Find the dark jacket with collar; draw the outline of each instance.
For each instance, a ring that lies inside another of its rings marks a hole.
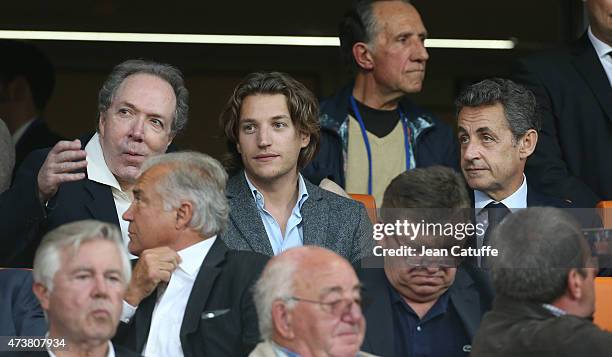
[[[324,178],[328,178],[335,182],[342,187],[345,187],[344,159],[348,142],[348,134],[343,124],[348,120],[350,101],[353,89],[353,83],[342,89],[333,97],[321,102],[320,107],[321,141],[318,155],[301,171],[309,181],[317,184]],[[436,165],[448,166],[458,171],[458,145],[452,129],[428,112],[410,102],[407,98],[403,97],[400,103],[406,117],[406,122],[412,133],[411,142],[413,146],[416,167],[426,167]]]
[[[604,331],[595,326],[590,320],[570,315],[556,317],[540,304],[514,300],[498,296],[494,302],[493,309],[485,315],[472,344],[472,357],[521,357],[604,356],[609,356],[612,349],[612,334]]]
[[[563,49],[536,54],[520,60],[515,68],[513,78],[534,92],[543,121],[535,152],[527,161],[526,174],[532,184],[539,190],[548,195],[570,200],[580,207],[594,207],[599,200],[612,199],[612,163],[610,156],[612,152],[612,87],[595,51],[586,33],[577,41]]]
[[[93,219],[113,224],[119,227],[119,221],[111,187],[85,178],[86,179],[61,184],[57,192],[49,201],[46,207],[39,202],[37,181],[38,173],[44,162],[51,148],[34,151],[29,155],[18,170],[12,187],[0,195],[0,244],[3,248],[0,252],[0,266],[21,267],[32,267],[34,254],[41,240],[45,233],[63,224],[86,219]],[[83,151],[93,134],[92,133],[80,138]],[[168,152],[174,150],[171,144]]]
[[[0,195],[0,232],[3,249],[0,255],[0,265],[23,267],[31,267],[35,251],[45,233],[65,223],[86,219],[95,219],[119,226],[119,221],[110,187],[87,179],[61,184],[57,192],[49,201],[46,207],[42,205],[38,197],[38,185],[37,181],[38,173],[51,149],[49,148],[32,152],[18,170],[12,187]],[[82,140],[82,150],[88,141]]]
[[[325,247],[337,253],[352,262],[356,262],[364,256],[371,255],[372,237],[372,224],[363,205],[356,201],[342,197],[313,185],[308,180],[304,180],[309,197],[303,204],[301,210],[302,218],[303,240],[304,245],[313,245]],[[255,251],[269,256],[275,255],[271,245],[254,199],[242,170],[229,179],[226,190],[230,208],[230,218],[228,226],[220,235],[230,249]]]
[[[19,269],[0,269],[0,336],[43,336],[47,331],[47,324],[41,307],[32,290],[33,280],[31,271]]]
[[[383,268],[367,268],[357,264],[355,267],[359,278],[364,287],[363,299],[366,303],[363,313],[370,328],[366,328],[366,334],[361,350],[385,357],[395,356],[394,345],[394,332],[392,307],[385,273]],[[475,335],[483,315],[491,307],[492,295],[478,284],[472,274],[482,274],[482,272],[474,270],[470,267],[466,270],[461,266],[458,270],[454,282],[449,289],[450,299],[460,318],[470,339]]]
[[[192,357],[245,356],[259,343],[259,333],[256,312],[252,296],[252,287],[266,264],[268,257],[251,252],[230,251],[221,239],[216,239],[202,264],[189,297],[179,333],[184,356]],[[147,340],[157,296],[153,293],[142,301],[128,324],[120,323],[118,330],[113,342],[142,353]]]

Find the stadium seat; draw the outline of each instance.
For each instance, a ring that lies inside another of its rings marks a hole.
[[[601,328],[612,332],[612,277],[597,277],[595,280],[595,294],[596,302],[594,318],[594,323]]]
[[[357,194],[349,193],[350,197],[355,200],[363,203],[367,211],[369,217],[373,224],[377,222],[376,201],[372,195],[364,194]]]
[[[602,219],[603,227],[612,229],[612,201],[602,201],[597,204],[598,211]]]

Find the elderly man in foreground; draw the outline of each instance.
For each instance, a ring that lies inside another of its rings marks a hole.
[[[270,260],[256,285],[254,297],[258,315],[260,332],[265,341],[259,344],[249,356],[254,357],[268,357],[282,356],[286,357],[335,356],[373,356],[359,351],[365,332],[365,320],[361,312],[361,286],[353,269],[347,261],[335,253],[323,248],[311,246],[290,249]]]
[[[109,342],[115,333],[121,313],[122,299],[131,276],[129,260],[118,229],[110,224],[89,220],[75,222],[61,226],[46,235],[36,253],[33,272],[34,280],[33,289],[47,317],[49,330],[46,342],[51,342],[45,351],[41,348],[36,355],[23,351],[17,355],[34,355],[58,357],[71,356],[109,357],[134,356],[137,355]]]

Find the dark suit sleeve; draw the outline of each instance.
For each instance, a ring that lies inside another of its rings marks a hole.
[[[252,256],[250,267],[251,277],[250,276],[251,283],[244,290],[241,299],[241,324],[243,327],[242,334],[242,355],[247,356],[261,340],[259,330],[258,319],[253,297],[254,286],[269,258],[263,255],[258,254]],[[244,263],[246,263],[250,260],[245,260]]]
[[[31,273],[28,271],[24,276],[24,280],[20,285],[19,291],[14,302],[14,314],[13,319],[15,323],[16,331],[17,335],[22,336],[43,336],[47,330],[46,321],[41,307],[37,299],[32,291],[32,287],[33,281]]]
[[[372,250],[374,246],[373,233],[373,226],[370,220],[364,205],[358,202],[356,215],[357,221],[355,227],[355,231],[353,235],[352,244],[352,250],[350,254],[350,261],[354,264],[364,258],[372,255]]]
[[[29,155],[18,170],[12,187],[0,195],[0,245],[4,248],[0,249],[0,266],[7,265],[11,258],[19,253],[33,240],[38,238],[40,227],[46,217],[45,207],[40,203],[38,196],[37,178],[40,168],[46,157],[48,150],[39,150]]]
[[[536,98],[538,107],[538,113],[541,117],[542,123],[542,128],[539,133],[538,142],[535,151],[527,161],[526,174],[528,178],[539,190],[548,195],[570,200],[580,207],[594,207],[600,199],[584,182],[570,173],[562,155],[557,133],[557,122],[561,119],[555,115],[552,108],[553,104],[547,85],[542,80],[534,66],[524,59],[515,64],[513,79],[517,82],[525,86],[533,92]]]

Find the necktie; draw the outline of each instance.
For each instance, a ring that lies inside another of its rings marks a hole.
[[[488,226],[485,232],[482,246],[490,245],[490,239],[491,235],[495,229],[501,222],[511,211],[502,203],[491,202],[483,208],[487,211],[488,219]],[[489,267],[485,264],[486,258],[483,256],[481,260],[483,267]]]

